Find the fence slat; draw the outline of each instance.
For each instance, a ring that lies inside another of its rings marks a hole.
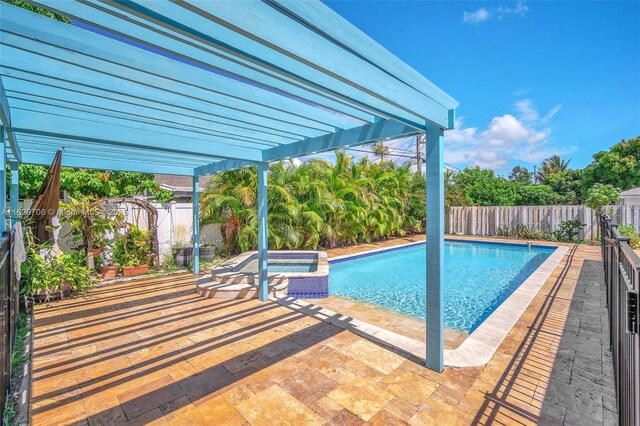
[[[543,232],[554,232],[562,222],[570,220],[579,220],[586,225],[579,234],[582,239],[589,240],[597,237],[597,216],[593,210],[583,205],[554,205],[550,206],[451,206],[448,218],[448,233],[469,235],[496,236],[501,229],[511,229],[521,225]],[[606,205],[605,210],[620,223],[634,226],[635,230],[640,232],[640,205]]]

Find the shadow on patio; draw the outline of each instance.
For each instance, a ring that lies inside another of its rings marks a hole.
[[[477,424],[603,424],[615,424],[617,420],[614,412],[603,411],[603,400],[615,409],[615,396],[611,358],[608,352],[604,282],[601,261],[584,259],[584,254],[577,255],[578,246],[574,246],[566,259],[566,263],[546,292],[536,315],[499,379],[491,391],[485,393],[484,401],[473,422]],[[580,272],[578,276],[571,270],[576,267]],[[592,258],[600,258],[592,254]]]
[[[349,332],[278,305],[250,300],[217,300],[196,296],[193,277],[185,274],[120,283],[94,289],[88,294],[37,308],[35,316],[31,415],[33,424],[145,424],[149,422],[203,424],[340,424],[369,422],[373,424],[497,424],[572,423],[576,412],[589,419],[608,420],[611,398],[597,393],[608,388],[604,328],[593,321],[604,318],[598,278],[598,248],[575,247],[557,268],[485,368],[446,368],[442,374],[433,373],[416,362]],[[584,391],[591,382],[592,398]]]

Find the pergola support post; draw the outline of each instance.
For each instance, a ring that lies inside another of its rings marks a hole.
[[[261,161],[258,165],[258,273],[259,287],[258,292],[259,300],[264,301],[268,301],[268,214],[267,185],[268,163]]]
[[[193,192],[192,199],[193,221],[192,231],[193,231],[193,247],[192,260],[193,274],[197,276],[200,274],[199,250],[200,242],[200,223],[199,200],[199,175],[194,174],[193,179]]]
[[[19,219],[18,208],[19,210],[19,163],[15,162],[10,162],[11,181],[10,196],[10,225],[13,226]]]
[[[426,367],[439,373],[443,371],[444,340],[443,336],[444,326],[443,320],[442,295],[444,244],[444,141],[443,130],[427,124],[426,135],[426,254],[426,325],[427,330],[426,343]]]
[[[6,231],[6,195],[7,190],[6,183],[6,139],[7,135],[6,133],[6,129],[3,125],[0,129],[1,149],[2,151],[0,161],[0,210],[2,215],[0,218],[0,235]]]

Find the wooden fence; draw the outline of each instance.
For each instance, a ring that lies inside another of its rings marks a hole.
[[[597,238],[597,217],[595,211],[583,205],[552,205],[548,206],[485,206],[451,207],[447,219],[446,230],[448,234],[491,236],[498,235],[498,231],[502,229],[511,229],[521,225],[543,232],[548,232],[556,230],[562,221],[579,219],[586,224],[580,235],[580,239],[589,240]],[[631,224],[640,233],[640,205],[614,205],[606,207],[607,212],[618,224]]]

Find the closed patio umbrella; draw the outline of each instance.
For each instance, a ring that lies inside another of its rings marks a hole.
[[[55,216],[59,207],[60,189],[61,151],[57,151],[55,156],[44,180],[39,190],[35,201],[31,208],[29,218],[35,222],[34,227],[36,243],[43,243],[49,239],[49,233],[46,227],[49,225],[51,218]]]

